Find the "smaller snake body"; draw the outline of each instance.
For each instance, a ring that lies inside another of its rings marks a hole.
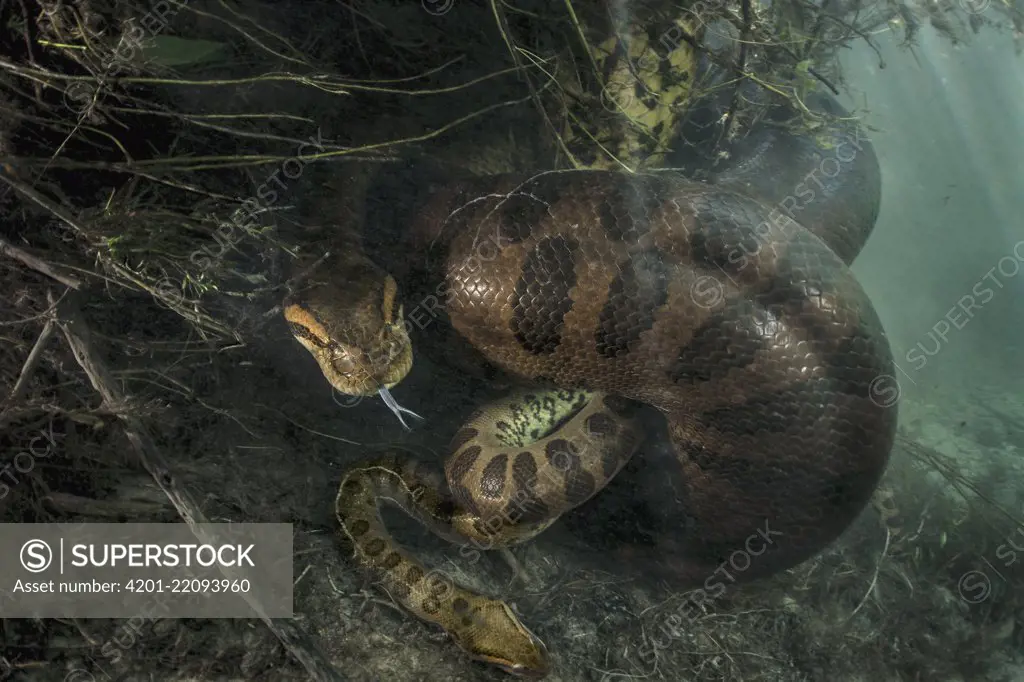
[[[478,410],[455,435],[450,446],[462,452],[538,448],[547,455],[527,476],[518,470],[516,485],[493,489],[494,476],[483,469],[481,481],[461,470],[466,460],[448,459],[445,476],[457,485],[446,486],[434,469],[408,457],[392,456],[371,460],[348,471],[342,481],[336,501],[336,516],[360,563],[378,575],[386,592],[421,619],[438,624],[452,634],[456,642],[478,660],[498,666],[519,677],[543,676],[548,668],[546,647],[503,603],[459,587],[443,572],[427,571],[403,549],[384,539],[390,537],[377,511],[382,501],[395,504],[439,536],[452,542],[487,550],[523,542],[543,531],[563,512],[590,498],[573,494],[580,489],[596,492],[595,486],[574,485],[574,478],[584,474],[572,462],[576,445],[559,436],[543,436],[571,420],[582,424],[581,437],[603,463],[601,485],[612,478],[633,453],[641,440],[633,422],[612,399],[584,391],[562,390],[543,392],[521,390],[500,403]],[[445,491],[451,487],[459,497],[479,500],[469,511]],[[503,466],[504,453],[491,460],[494,465]],[[485,491],[483,495],[471,496],[469,488]]]
[[[442,572],[426,570],[419,561],[390,540],[390,535],[379,515],[378,506],[385,501],[394,504],[443,537],[452,539],[451,528],[463,522],[473,525],[474,520],[457,511],[451,498],[441,493],[443,486],[435,471],[424,469],[419,462],[409,458],[389,457],[362,463],[348,472],[343,479],[336,502],[336,513],[343,532],[353,547],[355,559],[376,577],[385,591],[417,617],[439,625],[447,631],[458,645],[479,661],[496,665],[517,676],[542,676],[548,669],[547,651],[542,641],[523,625],[506,603],[467,590],[455,584]]]

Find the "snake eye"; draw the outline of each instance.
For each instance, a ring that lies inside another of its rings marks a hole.
[[[331,363],[336,371],[346,375],[351,373],[356,369],[356,364],[351,354],[346,350],[340,346],[336,346],[331,349]]]

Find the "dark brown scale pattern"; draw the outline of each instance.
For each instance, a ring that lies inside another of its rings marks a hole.
[[[606,478],[610,478],[619,467],[621,463],[622,456],[613,449],[605,449],[602,453],[602,458],[601,462],[602,470],[602,475]]]
[[[551,511],[547,504],[531,489],[525,489],[525,493],[518,497],[509,501],[502,513],[502,517],[514,520],[519,523],[535,523],[550,518]]]
[[[510,327],[520,345],[532,354],[551,354],[560,342],[565,316],[573,304],[569,294],[576,281],[574,257],[577,246],[574,239],[563,236],[557,236],[540,241],[527,259],[515,288],[515,305]]]
[[[423,578],[424,574],[423,569],[415,565],[408,566],[404,580],[409,586],[414,586]]]
[[[559,182],[526,182],[514,189],[499,203],[498,233],[502,242],[510,244],[518,244],[529,238],[535,226],[541,224],[551,214],[552,208],[564,195],[564,191]]]
[[[600,413],[596,413],[589,416],[585,421],[584,425],[588,433],[593,436],[604,437],[613,437],[617,431],[617,427],[614,421],[607,415]]]
[[[549,464],[556,469],[563,471],[578,466],[579,458],[576,446],[570,441],[558,438],[549,441],[546,446],[544,454]]]
[[[465,427],[456,432],[449,445],[450,452],[459,452],[466,443],[479,435],[478,430],[471,427]]]
[[[739,275],[748,267],[751,259],[756,258],[758,251],[770,243],[773,225],[768,221],[754,222],[755,228],[751,230],[752,214],[749,200],[726,193],[710,193],[694,197],[691,202],[697,227],[690,235],[690,248],[695,262],[712,266],[731,276]]]
[[[537,465],[532,452],[520,452],[514,459],[512,471],[513,479],[515,486],[519,489],[527,489],[532,486],[537,476]]]
[[[667,301],[668,270],[659,252],[652,250],[637,253],[619,266],[620,272],[613,281],[606,295],[606,303],[602,309],[596,338],[597,350],[604,357],[613,358],[627,353],[631,345],[638,341],[641,334],[652,327],[657,312]]]
[[[842,290],[845,283],[828,276],[832,272],[836,272],[840,262],[837,258],[830,263],[836,269],[824,268],[808,269],[799,261],[808,262],[811,257],[797,251],[790,253],[784,265],[791,277],[776,277],[768,290],[756,296],[757,303],[780,316],[787,316],[807,332],[812,349],[822,355],[821,367],[832,383],[829,390],[839,393],[867,397],[867,388],[875,377],[891,373],[887,344],[877,331],[877,323],[869,325],[865,317],[871,311],[847,305],[844,309],[846,314],[840,319],[844,332],[838,336],[831,329],[837,325],[836,314],[829,312],[833,301],[842,300],[835,292],[850,294]],[[797,244],[799,248],[816,251],[818,247],[808,237],[807,242]]]
[[[363,547],[364,552],[371,558],[376,557],[384,551],[386,546],[385,541],[379,537],[374,537],[367,542]]]
[[[481,453],[482,449],[480,446],[474,445],[457,454],[455,462],[452,466],[453,475],[457,479],[461,479],[473,466]]]
[[[649,217],[655,206],[661,203],[660,184],[657,180],[653,179],[649,182],[633,184],[619,184],[609,188],[613,194],[608,200],[600,201],[598,210],[601,226],[611,239],[625,243],[633,243],[639,241],[651,228]]]
[[[385,570],[391,570],[402,563],[402,556],[397,552],[391,551],[384,559],[381,563],[381,567]]]
[[[533,453],[527,451],[518,453],[513,461],[512,470],[513,487],[520,493],[517,498],[511,500],[504,511],[507,518],[513,516],[523,522],[536,522],[548,517],[549,509],[545,502],[537,495],[538,466]]]
[[[609,395],[605,395],[602,401],[603,406],[612,412],[622,417],[630,417],[634,415],[637,409],[637,405],[634,402],[619,396]]]
[[[539,198],[525,193],[516,193],[503,200],[499,207],[500,214],[497,233],[500,242],[508,244],[518,244],[529,238],[532,232],[532,226],[541,221],[550,212],[550,204]]]
[[[502,453],[495,456],[484,467],[479,485],[479,493],[483,498],[494,499],[499,499],[502,495],[504,491],[506,483],[506,470],[508,458],[507,454]]]
[[[596,491],[596,484],[595,477],[588,471],[577,469],[571,469],[565,473],[564,491],[565,497],[571,506],[575,506],[581,503],[591,496]]]
[[[585,500],[596,491],[596,479],[589,471],[585,470],[578,445],[562,438],[549,441],[545,449],[545,455],[549,465],[561,474],[563,481],[562,485],[565,498],[570,506],[576,506]]]
[[[465,479],[478,459],[482,451],[481,446],[473,445],[456,454],[454,461],[450,468],[451,484],[451,491],[458,503],[473,513],[479,513],[473,495],[465,483]]]
[[[586,171],[533,179],[531,191],[539,192],[545,178],[556,177],[540,222],[515,229],[515,216],[508,212],[489,218],[482,209],[469,222],[451,227],[444,264],[460,263],[474,243],[461,235],[488,234],[497,219],[505,230],[530,236],[502,251],[470,276],[451,269],[441,273],[452,289],[448,310],[453,327],[496,366],[524,379],[548,378],[555,384],[610,392],[604,403],[614,413],[630,413],[641,400],[664,412],[680,466],[680,543],[688,549],[682,576],[699,580],[767,523],[786,539],[741,576],[745,579],[789,567],[818,551],[848,525],[865,504],[886,463],[894,435],[896,411],[872,403],[868,388],[875,377],[893,372],[889,346],[870,302],[842,260],[829,249],[827,229],[812,234],[791,221],[770,223],[771,209],[732,192],[662,173],[652,177]],[[565,439],[551,442],[543,456],[565,472],[564,496],[578,499],[591,493],[595,483],[582,474],[614,471],[620,463],[612,456],[582,464]],[[713,306],[701,306],[691,295],[694,282],[712,275],[722,288],[723,299]],[[457,455],[459,471],[481,466],[466,451]],[[458,499],[472,502],[468,491],[454,490]],[[502,467],[525,467],[514,458]]]
[[[678,352],[678,356],[667,374],[673,383],[707,382],[720,379],[733,370],[741,370],[754,364],[759,355],[768,350],[778,323],[769,312],[743,297],[725,302],[723,309],[709,317],[693,334],[691,338]]]
[[[747,396],[740,402],[704,411],[696,419],[708,429],[713,429],[723,434],[739,436],[745,435],[752,436],[770,433],[802,432],[813,428],[814,422],[820,419],[820,412],[815,404],[815,399],[823,393],[818,381],[808,381],[771,392]]]

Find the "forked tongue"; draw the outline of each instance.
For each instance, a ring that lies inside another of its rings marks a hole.
[[[397,403],[386,387],[381,386],[378,391],[380,396],[389,409],[396,415],[403,427],[407,430],[411,430],[403,418],[402,414],[404,413],[421,420],[424,418],[411,410],[403,407]]]

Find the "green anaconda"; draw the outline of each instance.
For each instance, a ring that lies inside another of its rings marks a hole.
[[[403,379],[413,362],[403,300],[416,302],[495,367],[539,389],[518,391],[501,405],[481,409],[454,435],[442,478],[430,465],[395,455],[356,464],[343,477],[336,502],[337,518],[355,558],[397,602],[424,620],[439,624],[470,656],[522,676],[543,676],[549,668],[547,649],[505,603],[455,585],[441,573],[428,570],[392,540],[378,513],[382,502],[395,503],[445,538],[486,548],[508,546],[539,534],[561,515],[596,495],[622,468],[642,442],[633,413],[642,404],[658,410],[666,419],[680,485],[678,543],[686,553],[676,561],[680,580],[699,586],[728,558],[768,532],[774,539],[739,578],[745,580],[785,569],[814,555],[841,533],[865,506],[884,471],[895,432],[897,410],[883,390],[894,366],[878,316],[849,268],[874,226],[880,192],[877,159],[857,126],[836,124],[808,137],[764,125],[740,143],[732,160],[700,181],[674,172],[625,173],[601,170],[548,171],[431,182],[410,217],[398,253],[402,271],[386,272],[359,251],[345,251],[314,274],[284,302],[284,317],[335,389],[350,395],[382,394]],[[824,96],[819,106],[837,107]]]

